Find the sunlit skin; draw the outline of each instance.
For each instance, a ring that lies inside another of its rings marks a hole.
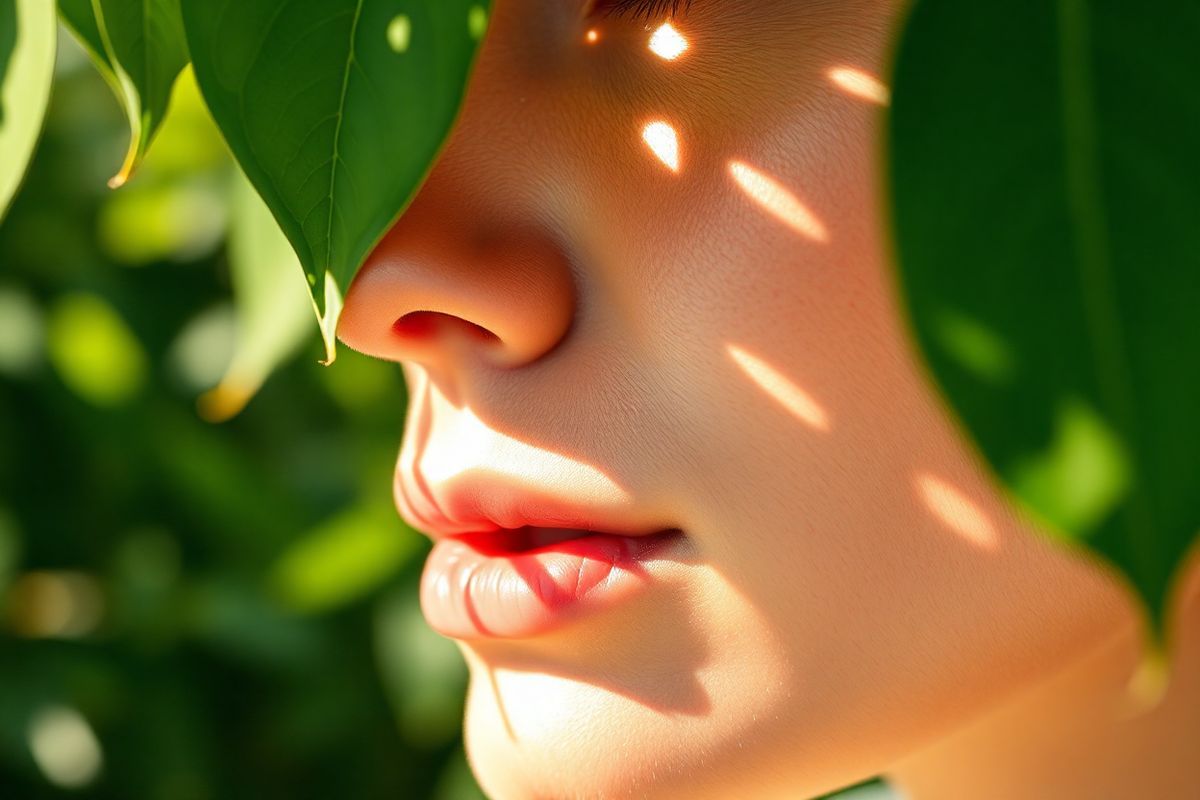
[[[683,528],[693,556],[648,569],[646,590],[613,607],[528,638],[462,638],[472,677],[465,723],[469,759],[484,789],[495,798],[800,798],[884,773],[916,799],[1185,797],[1195,791],[1194,744],[1200,734],[1200,582],[1195,562],[1172,618],[1176,679],[1149,712],[1126,689],[1138,665],[1140,630],[1134,603],[1108,571],[1040,536],[1011,512],[947,417],[908,344],[888,262],[879,155],[885,64],[899,5],[885,0],[696,0],[671,23],[688,48],[671,61],[654,52],[649,37],[666,21],[589,14],[584,0],[498,0],[461,119],[423,189],[350,287],[339,331],[346,345],[403,364],[412,395],[397,484],[420,474],[435,499],[463,474],[525,487],[584,486],[596,502]],[[655,121],[675,136],[675,156],[645,133]]]

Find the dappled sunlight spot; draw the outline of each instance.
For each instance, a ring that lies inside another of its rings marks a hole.
[[[916,477],[915,484],[920,499],[933,516],[948,529],[979,549],[993,551],[999,549],[1000,541],[996,527],[983,509],[960,489],[942,478],[927,472],[919,472]]]
[[[847,94],[858,99],[881,106],[887,106],[890,102],[890,90],[879,78],[859,68],[843,66],[835,66],[826,71],[826,75],[833,84]]]
[[[405,53],[408,49],[411,37],[411,20],[406,14],[398,14],[389,23],[386,34],[388,43],[392,50],[397,53]]]
[[[681,164],[679,139],[676,130],[670,125],[663,121],[656,121],[647,124],[643,129],[642,138],[653,154],[666,166],[674,172],[678,172]]]
[[[679,58],[688,48],[688,42],[669,21],[656,29],[650,38],[649,49],[656,55],[669,61]]]
[[[808,426],[820,432],[829,432],[831,428],[830,418],[825,409],[810,395],[781,373],[759,358],[737,346],[731,344],[726,346],[729,355],[742,371],[762,389]]]
[[[482,38],[486,31],[488,20],[488,16],[487,9],[482,5],[474,5],[469,9],[467,21],[468,25],[468,30],[472,38],[478,40]]]
[[[1110,515],[1126,500],[1133,482],[1133,470],[1124,441],[1101,413],[1085,400],[1070,396],[1060,402],[1055,416],[1053,437],[1045,448],[1021,458],[1007,476],[1017,494],[1058,530],[1086,536],[1095,533]]]
[[[933,334],[947,356],[976,377],[988,383],[1001,384],[1009,381],[1015,376],[1017,359],[1007,341],[994,330],[974,317],[955,310],[948,309],[937,313],[934,319]]]
[[[827,243],[830,239],[829,232],[821,220],[792,192],[769,176],[741,161],[734,160],[729,162],[730,173],[744,193],[765,211],[804,237],[820,243]]]
[[[58,787],[76,789],[86,786],[97,778],[103,765],[103,756],[99,741],[87,720],[76,709],[55,705],[42,708],[32,716],[28,731],[28,745],[34,761],[47,780]]]

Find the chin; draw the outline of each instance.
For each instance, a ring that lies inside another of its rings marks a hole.
[[[637,624],[620,639],[589,629],[573,643],[561,641],[533,644],[459,643],[472,673],[465,718],[465,740],[469,763],[481,787],[492,800],[566,800],[636,798],[715,798],[750,797],[757,799],[814,797],[864,777],[844,769],[862,767],[861,758],[847,764],[829,756],[825,740],[830,722],[819,710],[803,725],[791,675],[771,667],[771,657],[746,649],[746,640],[720,650],[699,648],[685,659],[692,669],[680,670],[668,651],[681,647],[664,629],[658,629],[657,640],[668,642],[661,652],[653,651],[653,625],[644,638]],[[574,664],[563,653],[585,651]]]
[[[666,786],[678,785],[680,765],[668,746],[671,741],[649,711],[628,699],[597,688],[555,676],[501,672],[494,676],[473,670],[465,722],[466,746],[471,767],[485,793],[494,800],[522,800],[533,799],[663,797]]]

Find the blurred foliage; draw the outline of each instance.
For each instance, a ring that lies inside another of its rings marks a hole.
[[[0,798],[76,797],[199,800],[206,798],[478,798],[458,740],[466,674],[455,647],[421,623],[415,588],[426,544],[390,511],[390,473],[402,424],[404,389],[397,369],[346,352],[329,370],[316,365],[324,350],[314,336],[229,423],[211,424],[197,413],[197,400],[227,373],[238,337],[226,243],[233,170],[186,71],[154,147],[133,179],[115,193],[104,187],[129,142],[124,112],[77,45],[60,35],[60,59],[45,134],[22,191],[0,230]]]

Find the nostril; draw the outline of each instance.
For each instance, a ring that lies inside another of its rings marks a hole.
[[[484,342],[496,342],[500,340],[495,334],[483,327],[457,316],[433,311],[422,310],[406,313],[394,322],[392,326],[393,333],[410,341],[421,341],[435,338],[442,327],[454,327]]]

